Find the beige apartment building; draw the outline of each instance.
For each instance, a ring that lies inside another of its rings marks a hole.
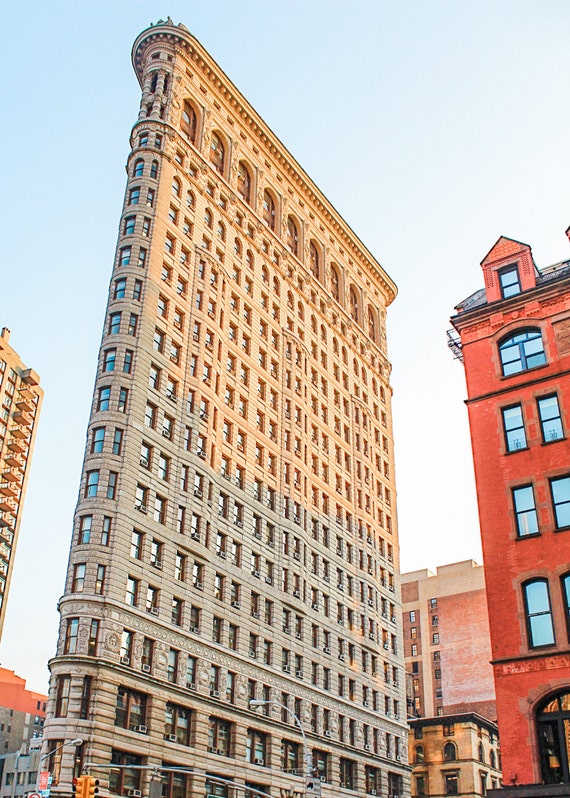
[[[145,29],[133,46],[133,63],[142,91],[139,119],[132,130],[127,182],[90,419],[56,654],[53,660],[45,748],[53,777],[52,796],[70,794],[72,778],[85,767],[100,781],[102,795],[146,796],[159,778],[165,798],[304,794],[307,771],[320,781],[322,796],[410,795],[395,500],[390,377],[385,331],[386,309],[396,295],[395,284],[189,30],[168,20]]]
[[[446,796],[461,796],[465,798],[477,798],[487,795],[488,790],[501,787],[500,756],[497,725],[476,713],[457,713],[443,717],[419,718],[410,721],[410,759],[413,763],[412,796],[420,798],[442,798]]]
[[[5,620],[7,602],[22,513],[22,509],[43,393],[39,385],[39,377],[34,371],[23,364],[18,354],[9,344],[10,332],[5,326],[0,332],[0,638]]]
[[[490,638],[485,583],[483,567],[470,560],[439,566],[435,574],[426,569],[401,575],[405,662],[408,676],[408,713],[410,717],[431,717],[457,713],[474,712],[492,721],[496,721],[496,704],[491,659]]]

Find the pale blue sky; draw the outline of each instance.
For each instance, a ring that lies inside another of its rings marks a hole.
[[[58,618],[55,605],[62,592],[98,348],[124,188],[129,131],[137,115],[140,90],[130,63],[130,48],[139,31],[168,14],[193,32],[322,189],[399,286],[399,296],[389,312],[389,348],[392,361],[402,568],[410,570],[473,557],[481,561],[462,368],[446,349],[445,334],[454,305],[483,284],[478,264],[501,233],[531,243],[539,267],[570,257],[564,230],[570,223],[568,200],[570,107],[568,102],[570,5],[567,1],[389,0],[340,2],[312,0],[219,0],[215,4],[172,0],[166,6],[145,0],[33,1],[4,19],[0,144],[3,160],[0,218],[0,325],[12,329],[11,342],[28,365],[39,371],[46,394],[31,474],[0,660],[42,691],[47,688],[46,662],[55,650]]]

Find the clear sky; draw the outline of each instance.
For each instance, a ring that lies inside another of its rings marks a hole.
[[[171,0],[166,6],[147,0],[30,0],[23,11],[4,15],[0,150],[3,160],[0,200],[0,325],[12,329],[11,342],[26,364],[40,373],[46,395],[37,438],[0,657],[1,666],[16,670],[33,689],[47,690],[47,660],[56,652],[57,600],[62,594],[98,350],[124,188],[129,132],[138,112],[140,92],[129,58],[135,36],[161,17],[183,22],[208,50],[333,203],[399,286],[399,296],[389,311],[389,352],[393,365],[394,406],[402,569],[413,570],[471,558],[481,560],[462,367],[446,348],[445,334],[455,304],[483,285],[479,262],[501,234],[531,243],[538,267],[570,257],[564,231],[570,223],[569,104],[568,100],[570,5],[566,0],[535,0],[217,0],[216,4]]]

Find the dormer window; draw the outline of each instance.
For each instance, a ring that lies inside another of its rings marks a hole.
[[[518,267],[515,263],[510,265],[498,271],[501,294],[501,298],[505,299],[518,294],[521,292],[521,285]]]

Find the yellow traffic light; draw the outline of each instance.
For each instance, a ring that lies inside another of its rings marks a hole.
[[[86,779],[86,783],[83,798],[96,798],[99,792],[99,780],[89,775]]]
[[[73,791],[74,798],[85,798],[86,782],[88,777],[83,775],[78,777],[74,780]]]

